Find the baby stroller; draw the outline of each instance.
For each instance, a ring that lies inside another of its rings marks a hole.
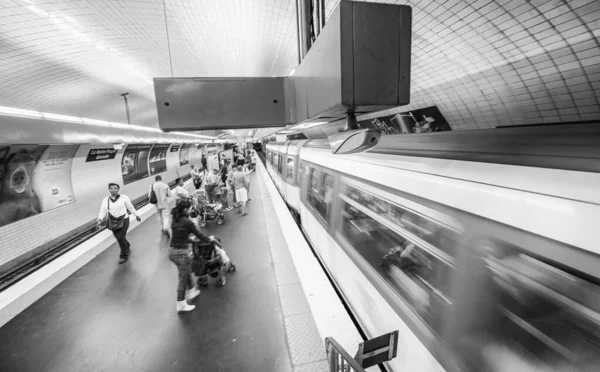
[[[192,241],[193,255],[193,259],[192,270],[197,277],[198,275],[198,286],[208,286],[208,277],[217,278],[217,285],[224,286],[227,281],[223,271],[231,272],[235,272],[236,268],[234,264],[229,258],[226,253],[222,248],[220,239],[217,238],[209,243],[205,243],[196,241]]]
[[[194,203],[194,210],[190,216],[196,217],[197,215],[200,227],[205,227],[208,221],[216,220],[219,225],[224,223],[224,216],[223,207],[221,203],[209,204],[203,192],[196,192],[196,203]]]

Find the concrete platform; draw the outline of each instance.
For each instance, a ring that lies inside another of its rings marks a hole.
[[[309,293],[312,298],[329,298],[322,305],[335,312],[336,321],[332,322],[321,312],[316,320],[313,309],[320,304],[307,300],[306,283],[302,283],[297,272],[315,272],[315,262],[294,262],[276,214],[282,214],[279,194],[274,195],[261,163],[261,169],[252,175],[251,197],[253,201],[248,208],[248,216],[243,217],[234,210],[227,212],[225,225],[209,224],[203,231],[220,237],[228,254],[237,267],[237,272],[228,274],[226,287],[217,287],[212,281],[195,302],[197,310],[180,316],[175,312],[177,268],[167,258],[168,239],[161,237],[157,219],[149,218],[128,234],[132,247],[131,259],[125,264],[118,265],[118,246],[113,244],[14,318],[0,328],[0,371],[258,371],[262,372],[311,371],[327,371],[323,341],[333,327],[342,329],[340,335],[352,334],[350,343],[354,343],[358,334],[346,314],[340,314],[341,304],[337,298],[331,298],[332,288],[324,288],[318,293]]]

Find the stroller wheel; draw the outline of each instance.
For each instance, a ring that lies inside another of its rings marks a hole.
[[[206,277],[207,276],[203,276],[198,279],[198,285],[202,286],[206,286],[208,285],[208,281]]]
[[[203,221],[199,223],[200,227],[204,227],[208,224],[204,221]]]
[[[223,276],[218,280],[217,284],[220,286],[224,286],[226,283],[226,278],[227,277]]]
[[[224,221],[223,219],[219,219],[218,221],[217,219],[217,224],[221,225],[222,223],[223,225]]]
[[[235,272],[236,270],[236,266],[232,263],[231,262],[228,268],[228,272]]]

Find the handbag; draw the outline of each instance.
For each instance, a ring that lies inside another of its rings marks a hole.
[[[149,199],[149,203],[153,204],[157,204],[157,197],[155,192],[153,188],[154,185],[151,186],[151,191]]]
[[[127,214],[120,217],[114,217],[110,212],[110,198],[107,198],[107,206],[108,210],[107,223],[107,229],[111,230],[112,231],[116,231],[122,229],[124,226],[125,219],[127,215]]]

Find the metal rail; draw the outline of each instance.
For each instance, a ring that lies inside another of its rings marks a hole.
[[[365,371],[356,360],[347,353],[340,344],[336,342],[334,338],[330,337],[325,338],[325,343],[328,361],[329,368],[329,372],[349,372],[353,371],[358,372],[365,372]]]
[[[59,243],[40,254],[9,270],[5,273],[0,275],[0,293],[19,281],[73,249],[87,240],[93,237],[106,229],[105,226],[97,230],[95,221],[82,225],[83,230],[80,232],[63,240]],[[148,198],[142,195],[134,205],[137,210],[149,204]],[[192,177],[189,174],[181,178],[186,180]],[[174,184],[169,186],[172,189],[177,186]]]

